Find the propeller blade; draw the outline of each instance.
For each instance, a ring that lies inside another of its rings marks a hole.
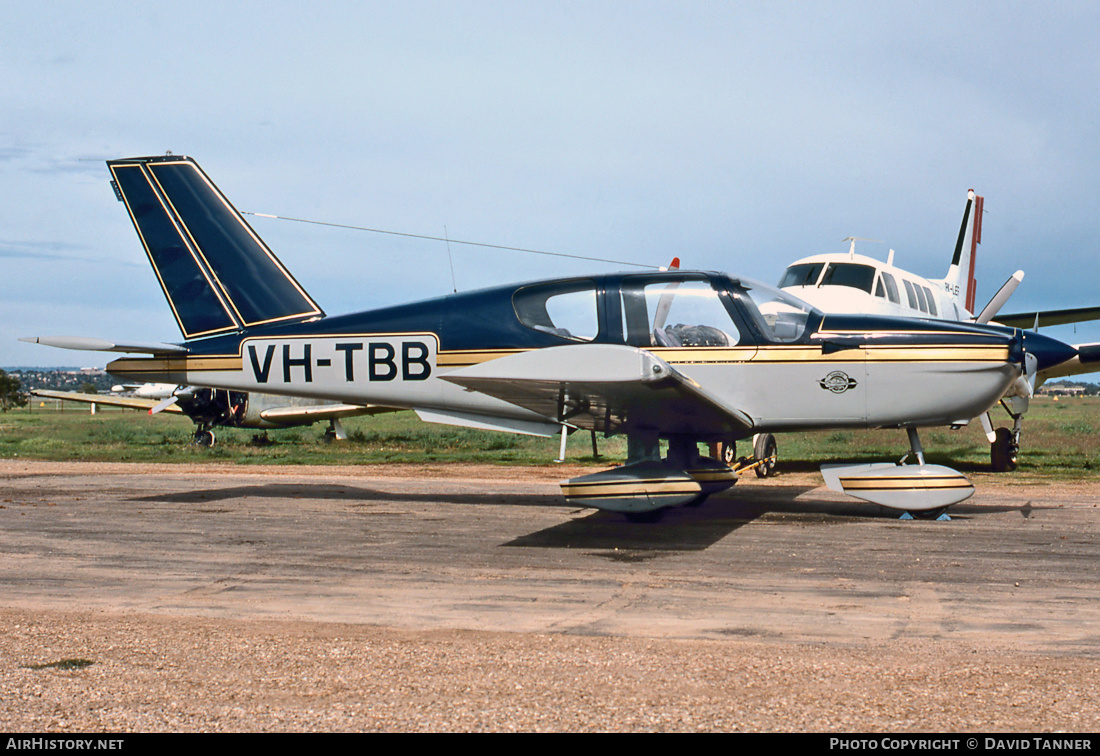
[[[974,321],[983,324],[987,323],[995,317],[995,316],[1011,296],[1022,281],[1024,277],[1024,272],[1018,269],[1006,282],[983,309]]]
[[[178,396],[172,396],[163,400],[149,410],[148,414],[152,415],[157,414],[178,401]]]
[[[675,293],[681,283],[679,281],[668,284],[661,296],[656,307],[654,317],[654,329],[663,329],[672,304]]]
[[[982,427],[987,439],[991,444],[995,442],[996,438],[996,434],[993,427],[989,412],[985,412],[980,417]]]

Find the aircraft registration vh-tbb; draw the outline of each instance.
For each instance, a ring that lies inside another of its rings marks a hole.
[[[167,382],[412,409],[425,421],[550,436],[566,425],[627,438],[626,465],[562,482],[563,495],[571,503],[624,513],[630,519],[656,519],[666,507],[695,504],[735,483],[736,475],[725,463],[700,454],[699,446],[766,432],[891,427],[907,430],[911,449],[901,463],[823,466],[827,483],[856,497],[915,514],[934,515],[974,493],[970,480],[953,469],[926,463],[916,429],[966,422],[996,403],[1025,370],[1042,369],[1075,358],[1077,350],[1049,337],[1006,327],[878,316],[828,315],[772,286],[716,272],[682,271],[607,274],[509,285],[341,316],[327,317],[192,158],[171,155],[107,161],[118,197],[124,201],[183,335],[182,344],[105,344],[109,350],[146,355],[116,359],[106,370],[126,380]],[[99,340],[30,338],[46,345],[105,349]]]

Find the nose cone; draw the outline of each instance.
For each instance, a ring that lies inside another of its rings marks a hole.
[[[1078,353],[1076,348],[1050,337],[1034,332],[1023,331],[1023,348],[1029,354],[1034,355],[1037,361],[1037,369],[1041,371],[1054,367],[1074,358]]]

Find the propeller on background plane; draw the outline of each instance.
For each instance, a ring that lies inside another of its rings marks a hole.
[[[975,322],[985,324],[991,321],[1011,296],[1022,281],[1024,277],[1024,272],[1018,269],[998,291],[975,319]]]

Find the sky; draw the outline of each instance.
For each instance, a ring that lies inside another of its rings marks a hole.
[[[1100,58],[1095,53],[1100,7],[1097,2],[718,2],[696,1],[202,2],[0,2],[0,366],[103,366],[113,356],[23,344],[18,337],[76,335],[137,342],[179,342],[180,334],[125,211],[110,189],[105,159],[171,153],[193,156],[240,210],[619,261],[606,263],[449,244],[433,241],[255,217],[250,223],[327,313],[337,314],[511,282],[624,269],[624,263],[718,270],[774,283],[790,261],[813,253],[846,251],[845,236],[882,240],[857,248],[930,278],[945,274],[970,187],[986,198],[977,269],[979,308],[1017,268],[1027,275],[1004,311],[1100,305]],[[1100,327],[1087,324],[1044,331],[1072,343],[1100,341]]]

